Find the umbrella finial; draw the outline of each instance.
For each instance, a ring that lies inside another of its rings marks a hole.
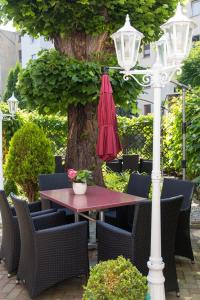
[[[109,68],[110,67],[104,66],[103,69],[103,74],[108,74]]]

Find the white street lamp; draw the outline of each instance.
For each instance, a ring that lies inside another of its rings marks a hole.
[[[162,35],[160,39],[156,42],[156,48],[158,59],[159,64],[164,65],[162,66],[166,66],[167,64],[167,48],[166,35],[164,35],[166,34]]]
[[[180,6],[180,2],[177,7],[176,14],[171,18],[164,24],[161,27],[166,35],[167,51],[169,62],[175,63],[175,64],[179,62],[180,64],[188,55],[191,47],[192,41],[192,34],[193,30],[196,26],[196,23],[183,14],[181,4]]]
[[[111,36],[114,41],[117,57],[118,63],[120,67],[127,71],[134,67],[137,61],[138,54],[140,46],[141,40],[143,38],[143,34],[138,31],[133,27],[131,26],[130,22],[129,15],[126,16],[126,21],[124,26]]]
[[[192,41],[192,31],[197,25],[182,13],[182,9],[179,3],[175,16],[160,27],[164,30],[165,37],[158,41],[157,47],[157,57],[156,62],[151,69],[142,70],[130,69],[135,66],[138,58],[138,51],[142,36],[142,34],[135,30],[130,24],[128,15],[125,25],[119,30],[111,36],[114,40],[118,63],[124,71],[120,71],[124,76],[124,80],[128,80],[132,77],[139,84],[144,87],[152,86],[154,91],[154,111],[153,134],[153,159],[152,182],[152,208],[151,231],[151,251],[149,260],[147,264],[149,269],[148,280],[150,294],[151,300],[165,300],[164,279],[163,272],[164,264],[161,255],[161,229],[160,206],[160,185],[161,181],[160,162],[160,136],[161,114],[161,90],[180,69],[182,60],[187,56],[190,50]],[[142,82],[139,81],[135,75],[143,75]]]
[[[8,100],[7,102],[8,104],[10,114],[3,114],[1,110],[0,111],[0,190],[3,190],[4,186],[3,188],[3,140],[2,127],[2,123],[5,117],[6,118],[14,117],[15,113],[16,114],[18,107],[18,100],[14,97],[14,93]]]

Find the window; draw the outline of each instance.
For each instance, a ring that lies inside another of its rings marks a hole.
[[[22,52],[23,51],[19,50],[19,61],[21,64],[22,60]]]
[[[32,59],[36,59],[36,54],[32,54],[31,57]]]
[[[150,44],[146,44],[145,46],[144,44],[143,52],[143,56],[146,57],[150,56]]]
[[[192,37],[192,40],[193,42],[200,41],[200,35],[196,35]]]
[[[31,43],[34,43],[34,39],[35,38],[31,37],[30,38]]]
[[[151,104],[145,104],[144,107],[144,115],[146,115],[150,113],[151,113]]]
[[[200,0],[195,0],[191,2],[192,10],[192,16],[195,16],[200,14]]]

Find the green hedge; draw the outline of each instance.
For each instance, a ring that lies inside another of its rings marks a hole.
[[[40,115],[35,111],[31,112],[27,112],[23,110],[19,110],[15,118],[13,119],[7,120],[3,122],[3,136],[4,138],[3,140],[4,158],[6,153],[7,154],[9,146],[9,142],[16,131],[27,122],[32,122],[42,128],[46,136],[50,139],[53,152],[56,155],[60,155],[64,154],[66,148],[67,140],[67,118],[57,114],[53,115]],[[0,108],[4,113],[8,113],[8,109],[7,104],[0,104]]]
[[[52,148],[55,155],[64,154],[66,149],[67,139],[67,118],[59,115],[40,115],[35,111],[28,113],[25,111],[20,110],[14,120],[3,122],[3,134],[5,138],[3,144],[4,150],[4,154],[8,152],[9,142],[15,131],[21,127],[26,122],[31,121],[40,127],[51,141]],[[118,116],[118,127],[120,139],[125,153],[137,153],[143,158],[148,159],[152,159],[153,129],[153,116],[149,114],[149,115],[130,118]],[[176,98],[170,107],[170,113],[165,116],[163,122],[163,151],[165,172],[169,174],[175,173],[180,175],[181,171],[182,149],[182,133],[181,124],[182,120],[181,103],[181,99]],[[188,123],[186,144],[187,150],[187,176],[191,179],[198,177],[200,173],[200,97],[190,94],[187,96],[186,111],[186,118]],[[7,104],[0,104],[0,108],[2,108],[3,112],[7,112]],[[196,90],[196,94],[200,94],[200,91]]]

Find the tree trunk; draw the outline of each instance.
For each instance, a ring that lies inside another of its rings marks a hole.
[[[101,169],[102,163],[96,155],[96,151],[97,133],[98,133],[97,126],[97,117],[96,113],[97,109],[97,103],[89,103],[84,106],[80,104],[76,105],[78,106],[70,105],[68,108],[68,141],[66,157],[66,168],[85,169],[89,169],[93,171],[93,179],[96,185],[104,185],[102,173]]]
[[[74,105],[70,105],[68,108],[68,142],[66,156],[66,168],[85,169],[93,170],[93,180],[98,185],[104,185],[101,167],[102,167],[102,163],[96,155],[96,147],[98,127],[97,124],[97,103],[89,103],[84,106],[80,104]],[[79,60],[88,60],[92,53],[96,53],[102,51],[106,45],[107,33],[104,33],[98,36],[90,36],[80,32],[78,32],[71,37],[65,38],[58,36],[54,38],[54,44],[56,49],[63,54],[74,57]]]

